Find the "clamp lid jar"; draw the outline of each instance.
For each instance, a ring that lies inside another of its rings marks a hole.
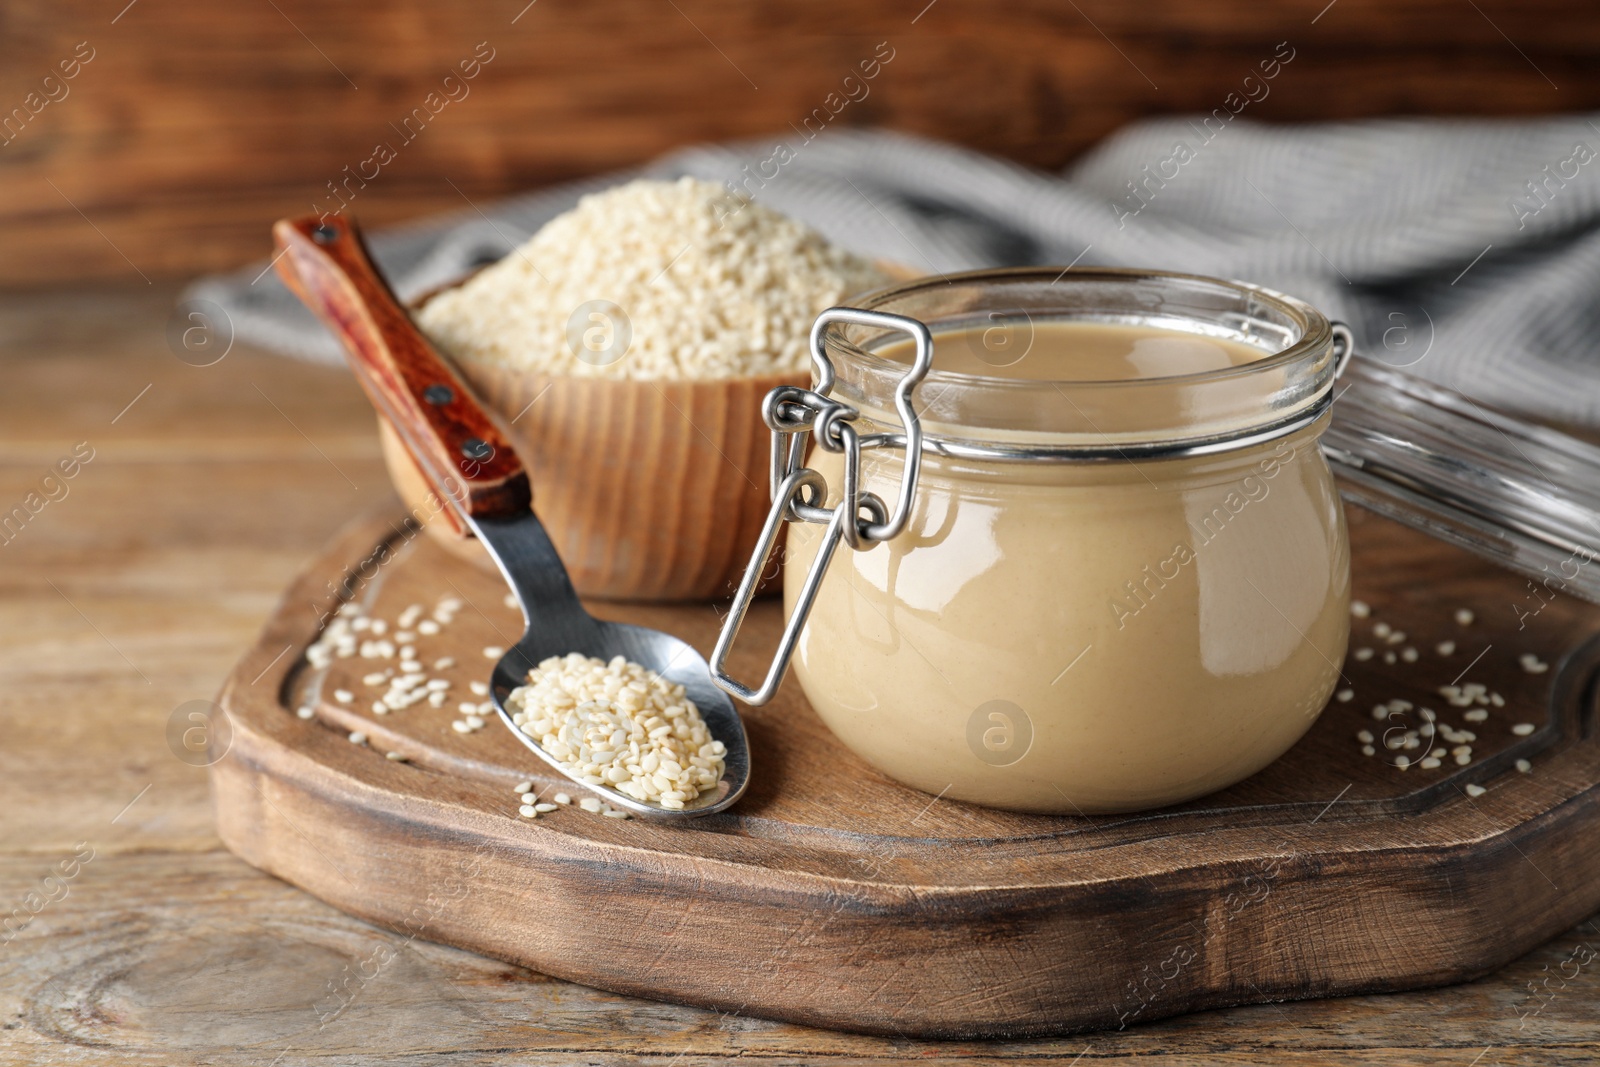
[[[775,390],[765,408],[774,436],[774,507],[756,558],[763,561],[786,523],[785,600],[790,622],[772,672],[759,688],[726,677],[725,656],[755,583],[748,577],[712,661],[722,683],[751,703],[771,698],[788,656],[815,710],[848,747],[895,779],[950,798],[1028,811],[1124,811],[1177,802],[1238,781],[1277,757],[1306,731],[1335,688],[1348,636],[1349,557],[1340,502],[1318,444],[1350,336],[1308,305],[1259,287],[1163,272],[1026,269],[950,275],[877,292],[856,308],[825,311],[813,332],[814,388]]]

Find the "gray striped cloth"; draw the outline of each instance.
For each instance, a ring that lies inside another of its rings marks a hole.
[[[372,235],[373,253],[403,298],[425,290],[502,256],[584,193],[639,175],[731,181],[857,252],[942,272],[1001,265],[1066,264],[1156,267],[1252,281],[1299,296],[1355,328],[1359,352],[1499,407],[1572,423],[1600,424],[1600,119],[1572,116],[1532,121],[1387,120],[1287,128],[1234,119],[1225,126],[1180,118],[1140,122],[1115,135],[1062,174],[1037,171],[949,145],[888,132],[827,131],[811,140],[766,141],[683,149],[644,168],[502,201]],[[262,263],[232,275],[203,279],[186,295],[222,305],[239,339],[319,362],[339,359],[335,345]]]

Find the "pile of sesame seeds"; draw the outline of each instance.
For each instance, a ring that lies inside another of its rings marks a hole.
[[[724,771],[725,745],[712,738],[695,704],[687,698],[684,687],[619,656],[607,661],[576,653],[544,660],[528,674],[527,684],[512,691],[505,703],[515,725],[584,783],[616,789],[639,801],[678,811],[717,785]]]
[[[1370,715],[1375,722],[1390,724],[1378,734],[1372,729],[1357,730],[1355,738],[1364,756],[1376,756],[1381,749],[1394,754],[1386,761],[1402,772],[1414,767],[1430,771],[1450,763],[1461,768],[1472,764],[1477,733],[1470,727],[1487,724],[1493,710],[1506,708],[1506,698],[1479,682],[1462,682],[1459,675],[1452,683],[1438,687],[1436,692],[1450,708],[1460,709],[1461,727],[1446,721],[1439,712],[1398,697],[1373,706]],[[1370,626],[1371,637],[1390,649],[1382,653],[1384,663],[1417,662],[1421,657],[1415,646],[1406,644],[1408,634],[1379,619]],[[1523,670],[1531,674],[1544,673],[1549,665],[1530,652],[1518,658]],[[1477,618],[1471,609],[1461,608],[1453,613],[1454,622],[1461,628],[1471,627]],[[1373,609],[1363,601],[1353,600],[1349,609],[1357,620],[1371,619]],[[1440,658],[1450,658],[1457,650],[1457,641],[1448,639],[1437,642],[1434,649]],[[1368,662],[1380,653],[1371,646],[1354,647],[1351,659]],[[1511,735],[1526,738],[1537,729],[1533,723],[1519,722],[1510,726]],[[1336,701],[1347,704],[1355,699],[1355,689],[1345,687],[1336,693]],[[1464,787],[1469,796],[1476,797],[1487,792],[1483,786],[1471,784]],[[1515,765],[1520,773],[1532,773],[1532,763],[1526,759],[1518,759]]]
[[[418,326],[452,358],[565,376],[646,379],[720,379],[773,374],[804,375],[809,369],[808,333],[818,312],[891,280],[876,265],[840,248],[809,227],[714,183],[685,176],[674,181],[641,179],[582,198],[575,208],[551,220],[523,245],[460,286],[440,292],[417,313]]]

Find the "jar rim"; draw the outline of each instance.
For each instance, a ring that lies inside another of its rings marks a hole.
[[[1311,304],[1264,286],[1188,273],[1132,268],[1017,267],[967,271],[918,279],[875,290],[854,299],[852,307],[918,318],[938,335],[940,325],[989,310],[1013,290],[1058,305],[1039,309],[1045,316],[1069,320],[1138,323],[1239,341],[1263,351],[1261,358],[1225,367],[1172,375],[1106,380],[1021,378],[940,370],[935,363],[917,387],[919,413],[935,451],[974,452],[996,444],[1024,459],[1038,452],[1081,453],[1084,458],[1127,458],[1131,451],[1155,455],[1216,451],[1308,424],[1328,407],[1336,369],[1334,324]],[[891,387],[906,370],[905,364],[876,354],[863,338],[868,328],[834,321],[820,332],[821,347],[837,364],[836,388],[842,399],[867,409],[883,410]],[[940,318],[942,296],[955,302]]]

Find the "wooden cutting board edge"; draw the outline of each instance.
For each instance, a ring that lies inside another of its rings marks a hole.
[[[369,760],[340,767],[342,736],[289,714],[282,700],[322,609],[332,602],[325,580],[342,562],[366,559],[383,536],[400,537],[394,513],[352,524],[289,589],[256,646],[241,660],[219,698],[232,723],[231,749],[212,768],[214,805],[223,842],[248,862],[376,925],[501,958],[558,977],[623,993],[842,1029],[920,1037],[1025,1037],[1131,1024],[1209,1007],[1448,984],[1487,974],[1600,908],[1600,853],[1581,847],[1600,821],[1594,744],[1576,744],[1544,767],[1540,787],[1553,794],[1548,809],[1500,827],[1486,811],[1481,835],[1440,837],[1437,812],[1395,821],[1409,833],[1381,848],[1329,848],[1325,836],[1339,821],[1291,833],[1298,846],[1280,866],[1266,853],[1225,830],[1207,836],[1207,857],[1188,859],[1178,841],[1155,840],[1103,848],[1089,867],[1166,855],[1166,863],[1116,875],[1056,871],[1057,882],[931,886],[838,877],[702,856],[677,856],[626,841],[642,824],[590,820],[584,837],[482,810],[486,787],[407,765]],[[1562,703],[1586,708],[1592,703],[1592,655],[1579,692]],[[1332,913],[1335,936],[1319,940],[1303,919]],[[431,774],[427,796],[410,789],[418,773]],[[1129,956],[1128,944],[1154,946]]]

